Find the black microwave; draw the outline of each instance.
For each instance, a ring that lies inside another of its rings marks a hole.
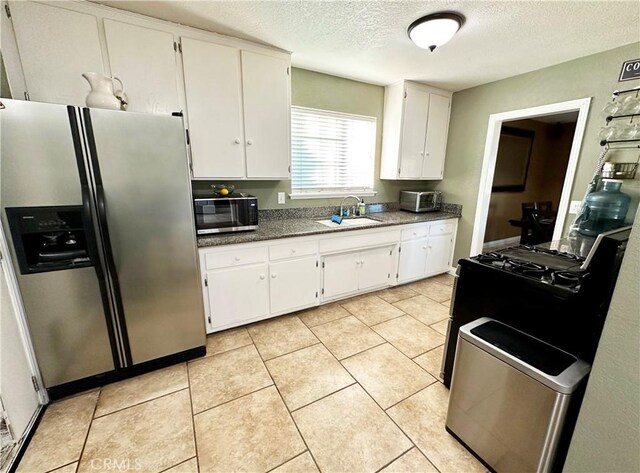
[[[257,198],[248,194],[240,193],[239,194],[227,197],[201,198],[194,199],[194,207],[196,231],[197,235],[203,235],[215,233],[254,230],[258,228],[258,205]]]

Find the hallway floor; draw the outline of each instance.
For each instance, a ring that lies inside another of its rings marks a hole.
[[[207,338],[207,356],[67,398],[49,406],[18,468],[19,473],[69,473],[93,471],[128,471],[176,473],[241,471],[248,472],[470,472],[487,470],[444,430],[449,391],[438,381],[452,288],[452,276],[444,275],[215,334]]]

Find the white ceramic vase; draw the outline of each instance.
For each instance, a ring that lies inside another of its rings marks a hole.
[[[86,105],[91,108],[97,108],[117,110],[126,110],[126,97],[124,93],[124,87],[122,81],[116,77],[108,77],[96,72],[86,72],[81,75],[90,83],[91,90],[86,98]],[[114,90],[114,82],[117,81],[120,85],[119,89]]]

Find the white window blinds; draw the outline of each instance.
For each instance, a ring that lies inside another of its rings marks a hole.
[[[373,184],[376,131],[376,118],[293,106],[291,110],[292,182],[292,194],[334,194],[362,192],[371,192]]]

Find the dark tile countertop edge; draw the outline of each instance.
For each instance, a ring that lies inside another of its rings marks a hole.
[[[417,223],[461,217],[461,208],[455,208],[453,212],[447,211],[426,212],[417,214],[398,210],[387,211],[365,215],[366,217],[382,222],[377,224],[363,225],[352,227],[343,226],[329,227],[319,223],[315,220],[330,219],[326,215],[322,217],[292,218],[285,219],[281,218],[269,218],[261,217],[258,229],[253,231],[227,233],[197,237],[197,248],[202,248],[262,241],[298,237],[321,234],[329,234],[347,232],[351,231]]]

